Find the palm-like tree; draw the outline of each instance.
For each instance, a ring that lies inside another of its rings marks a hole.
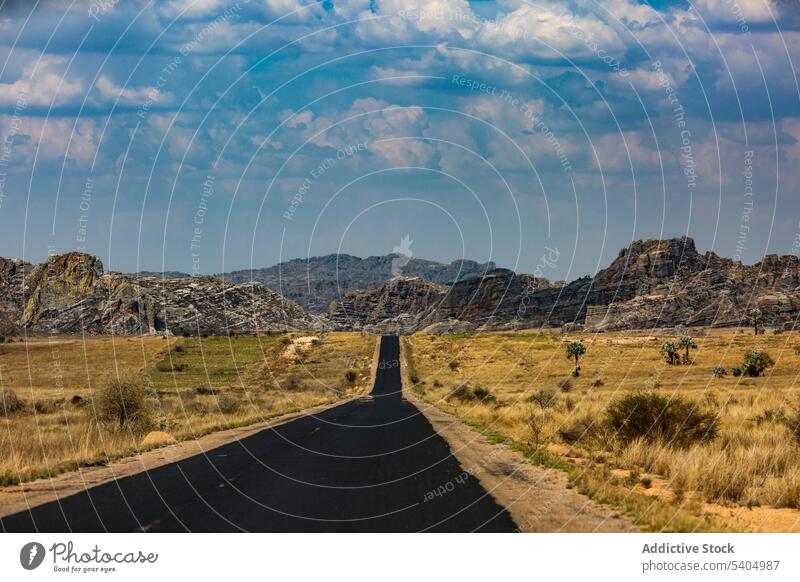
[[[680,357],[678,353],[678,349],[675,343],[671,342],[666,342],[661,345],[660,351],[662,355],[666,362],[670,365],[676,365],[680,363]]]
[[[690,349],[696,349],[697,347],[695,340],[690,336],[683,335],[679,338],[677,346],[685,350],[683,358],[683,363],[687,365],[690,364],[690,358],[689,353]]]
[[[759,324],[762,317],[762,313],[760,309],[754,307],[749,313],[749,318],[751,322],[754,327],[754,334],[757,335],[759,334]]]
[[[566,345],[566,355],[567,359],[575,359],[575,367],[572,373],[573,376],[579,376],[580,371],[580,367],[579,363],[580,357],[586,353],[586,347],[581,341],[573,341]]]

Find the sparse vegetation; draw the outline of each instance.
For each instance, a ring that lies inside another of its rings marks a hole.
[[[675,523],[676,511],[692,513],[702,522],[710,514],[735,528],[766,528],[769,532],[797,529],[800,518],[771,513],[777,508],[800,507],[800,495],[793,495],[800,482],[800,404],[795,395],[795,377],[800,364],[800,344],[794,334],[770,335],[735,334],[730,330],[711,330],[691,335],[698,348],[689,351],[695,362],[674,375],[665,370],[659,348],[664,340],[646,333],[605,333],[586,340],[587,354],[580,359],[593,370],[570,378],[570,392],[562,395],[559,383],[572,373],[575,361],[564,359],[565,344],[559,335],[524,333],[491,333],[432,336],[417,334],[403,341],[413,347],[414,365],[425,377],[438,378],[442,385],[427,389],[424,398],[487,432],[511,439],[538,462],[574,468],[571,479],[577,489],[636,513],[644,523],[653,524],[654,508],[662,499],[669,503],[660,526],[673,531],[683,528]],[[650,409],[668,408],[667,421],[650,422],[659,438],[618,436],[606,419],[606,409],[622,397],[651,392],[663,399]],[[751,351],[781,354],[765,375],[742,377],[743,356]],[[485,405],[474,399],[443,398],[465,379],[489,389],[496,400]],[[447,362],[456,352],[461,363],[459,381],[448,374]],[[552,406],[539,406],[539,391],[551,389],[558,396]],[[631,470],[643,476],[632,488],[625,481]],[[686,348],[676,350],[681,363]],[[636,493],[644,499],[633,504]]]
[[[725,368],[721,366],[716,366],[714,369],[713,373],[715,378],[721,378],[725,377],[727,373]]]

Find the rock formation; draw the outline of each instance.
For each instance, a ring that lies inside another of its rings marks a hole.
[[[22,327],[35,331],[102,333],[228,333],[280,328],[312,330],[330,328],[381,333],[409,333],[420,330],[432,332],[517,329],[557,326],[603,330],[660,328],[680,326],[736,326],[746,322],[748,312],[756,307],[762,310],[764,327],[792,327],[800,312],[800,262],[797,257],[769,255],[750,267],[710,252],[699,254],[691,238],[637,241],[621,251],[614,261],[595,275],[564,284],[471,262],[446,265],[415,259],[404,265],[404,271],[416,269],[435,279],[453,278],[448,285],[419,276],[389,276],[392,256],[363,259],[342,255],[313,259],[316,278],[310,293],[306,285],[307,260],[297,260],[261,271],[265,278],[280,276],[282,285],[317,310],[334,296],[326,316],[311,314],[294,302],[256,282],[232,282],[212,277],[167,279],[106,272],[98,258],[78,252],[59,255],[36,267],[18,260],[0,259],[0,331]],[[337,259],[342,272],[359,276],[337,279]],[[344,293],[348,286],[369,288]],[[375,265],[376,273],[364,272],[368,265]]]
[[[109,334],[207,333],[211,334],[244,333],[269,329],[321,329],[327,325],[326,320],[308,313],[293,302],[257,283],[231,284],[212,277],[166,280],[107,272],[97,257],[81,253],[69,253],[50,257],[46,262],[31,269],[2,260],[0,282],[3,292],[3,312],[8,322],[35,332]]]

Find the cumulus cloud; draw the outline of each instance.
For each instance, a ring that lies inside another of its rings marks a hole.
[[[44,107],[65,105],[73,102],[82,95],[84,88],[83,82],[79,79],[69,80],[63,71],[66,58],[59,56],[44,55],[24,68],[20,77],[14,81],[7,83],[0,83],[0,105],[12,105],[17,104],[21,98],[27,105]]]

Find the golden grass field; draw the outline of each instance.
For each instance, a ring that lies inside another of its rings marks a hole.
[[[356,333],[331,333],[313,337],[296,334],[195,338],[45,338],[0,345],[0,389],[8,403],[15,395],[20,403],[11,410],[0,403],[0,485],[7,485],[107,462],[164,443],[144,437],[151,431],[162,431],[178,440],[193,438],[218,430],[254,423],[278,415],[340,400],[367,389],[376,338]],[[99,419],[96,399],[115,377],[140,378],[147,392],[147,414],[139,421],[121,426]]]
[[[428,401],[456,415],[485,434],[511,438],[528,457],[570,471],[576,485],[595,497],[625,508],[644,528],[686,531],[724,528],[753,531],[796,531],[800,529],[800,445],[792,430],[798,419],[797,375],[800,370],[800,336],[796,334],[760,335],[714,330],[708,336],[695,338],[698,348],[691,351],[692,365],[669,366],[662,358],[658,349],[669,337],[632,333],[578,334],[495,333],[442,335],[417,334],[403,341],[414,391]],[[603,426],[607,405],[622,395],[641,390],[684,399],[719,418],[718,437],[711,442],[680,447],[661,442],[635,441],[622,444]],[[730,368],[740,365],[746,350],[766,350],[776,362],[762,377],[733,377]],[[579,378],[571,375],[574,363],[565,357],[566,344],[579,339],[587,346]],[[575,439],[583,427],[594,423],[592,438]],[[728,374],[720,379],[713,376],[716,365],[726,367]],[[473,395],[475,387],[489,391],[483,401]]]

